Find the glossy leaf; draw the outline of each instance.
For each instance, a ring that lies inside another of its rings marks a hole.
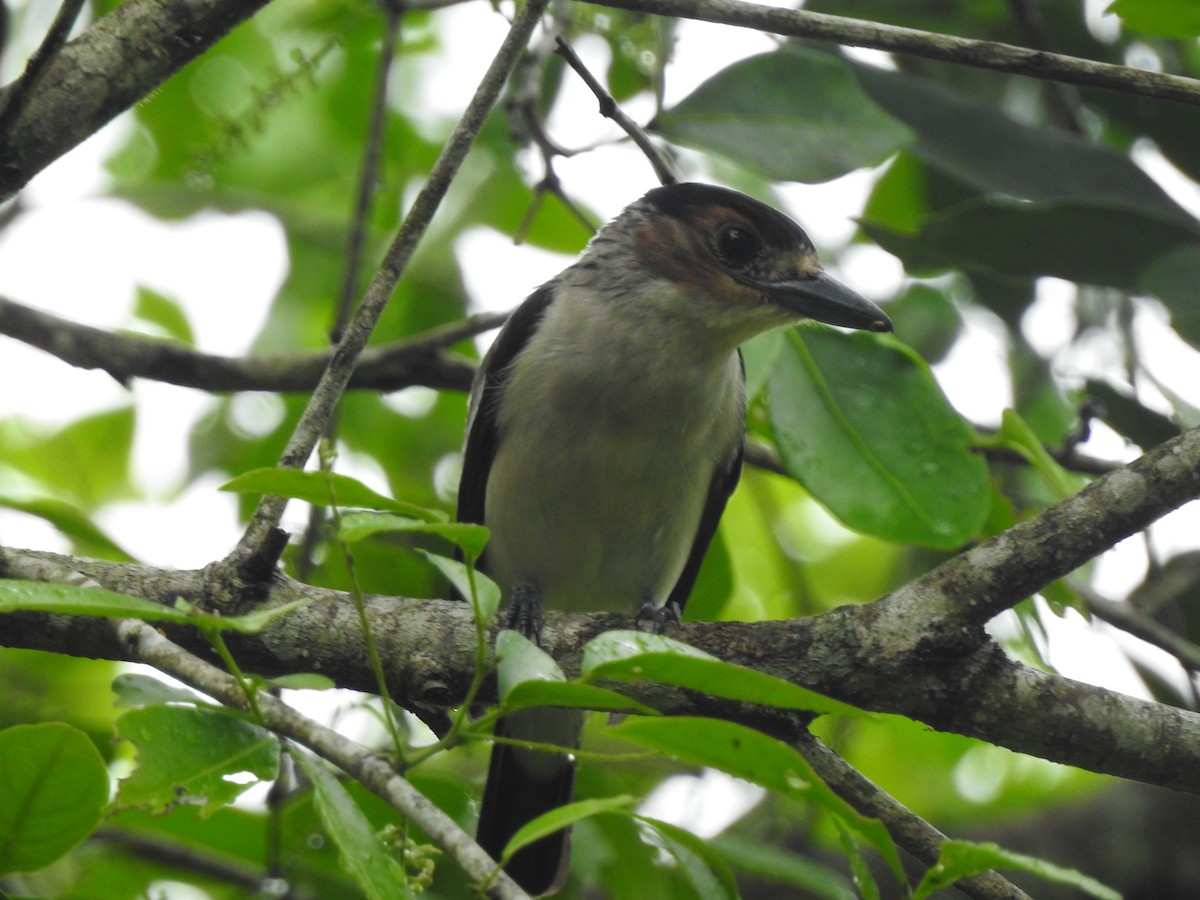
[[[693,765],[710,766],[785,796],[811,802],[836,816],[880,852],[899,878],[903,878],[903,870],[895,847],[881,821],[863,816],[824,784],[801,755],[786,744],[752,729],[731,722],[691,717],[671,717],[659,719],[632,718],[609,728],[613,734],[636,744],[668,754]]]
[[[118,736],[133,743],[137,752],[137,769],[120,783],[117,802],[123,807],[135,806],[162,812],[187,797],[207,814],[231,802],[256,780],[272,780],[278,773],[279,744],[272,734],[238,716],[221,709],[160,705],[130,710],[117,720]]]
[[[387,513],[346,513],[342,518],[338,534],[340,539],[353,543],[375,534],[392,532],[434,534],[447,540],[459,547],[472,559],[478,558],[487,541],[489,531],[483,526],[467,523],[445,522],[433,522]]]
[[[497,678],[499,695],[503,700],[512,689],[523,682],[536,681],[565,683],[567,679],[553,658],[530,640],[516,631],[505,629],[497,635],[495,645],[497,661]]]
[[[0,495],[0,506],[36,516],[48,522],[71,540],[76,552],[84,556],[122,562],[134,562],[134,558],[112,538],[94,523],[84,512],[74,505],[58,499],[47,497],[24,499]]]
[[[909,151],[982,194],[1053,204],[1065,203],[1120,210],[1188,227],[1195,225],[1193,218],[1169,197],[1166,192],[1124,154],[1056,127],[1025,125],[1009,117],[997,106],[979,102],[979,98],[909,74],[855,63],[853,69],[864,89],[880,106],[914,130],[916,138]]]
[[[971,539],[981,527],[991,504],[985,462],[971,450],[972,430],[950,406],[924,362],[898,343],[863,334],[843,335],[824,330],[790,331],[787,352],[781,355],[770,381],[770,414],[776,442],[785,465],[810,492],[848,527],[890,540],[952,550]]]
[[[189,347],[195,346],[195,335],[185,312],[178,302],[147,287],[138,286],[133,313],[139,319],[153,325],[168,337],[177,342]]]
[[[440,572],[448,579],[459,596],[468,599],[473,603],[477,621],[483,624],[489,623],[494,619],[502,600],[502,595],[498,585],[480,571],[471,569],[461,561],[419,550],[421,554]]]
[[[673,649],[656,652],[635,652],[623,657],[607,652],[600,654],[590,652],[590,644],[584,648],[584,660],[581,668],[589,680],[652,681],[670,684],[711,695],[765,705],[821,713],[843,713],[863,715],[862,711],[828,697],[757,670],[726,662],[688,647],[686,651]],[[609,639],[611,632],[594,639]]]
[[[0,874],[41,869],[62,856],[91,833],[100,822],[102,811],[108,800],[109,782],[104,761],[90,739],[81,731],[65,723],[49,722],[32,725],[18,725],[0,731]]]
[[[557,807],[541,815],[522,826],[512,837],[502,852],[504,860],[511,858],[518,850],[562,829],[570,826],[582,820],[599,814],[627,812],[636,804],[636,797],[623,795],[609,798],[594,798],[577,801]]]
[[[736,900],[741,896],[735,879],[726,860],[704,840],[686,829],[660,820],[638,815],[638,820],[652,828],[676,862],[697,897]]]
[[[947,887],[962,878],[999,868],[1014,869],[1032,874],[1051,882],[1068,886],[1083,894],[1103,900],[1120,900],[1120,894],[1097,881],[1075,870],[1059,866],[1044,860],[1008,851],[992,843],[977,843],[955,840],[945,840],[940,847],[938,861],[927,872],[913,894],[914,900],[922,900]]]
[[[1107,10],[1120,16],[1127,27],[1148,34],[1170,38],[1185,39],[1200,36],[1200,6],[1192,0],[1114,0]]]
[[[292,756],[304,771],[312,784],[316,806],[325,830],[339,848],[342,861],[367,896],[373,900],[400,900],[414,896],[402,867],[384,847],[371,823],[343,786],[322,761],[314,759],[306,753],[293,752]]]
[[[713,151],[776,180],[823,182],[862,167],[877,165],[911,139],[911,131],[887,114],[864,93],[842,61],[827,54],[794,46],[739,62],[710,78],[679,104],[662,112],[653,123],[667,139]]]
[[[444,522],[444,514],[380,494],[356,479],[342,474],[279,468],[259,468],[242,474],[222,485],[221,490],[244,493],[267,494],[301,500],[317,505],[366,508],[394,512],[428,522]]]
[[[722,854],[731,867],[738,871],[785,886],[797,889],[802,896],[825,900],[856,900],[857,896],[845,877],[828,866],[798,853],[773,847],[769,844],[731,835],[723,835],[709,842],[715,851]]]

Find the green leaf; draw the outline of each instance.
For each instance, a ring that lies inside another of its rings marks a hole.
[[[1104,144],[1055,127],[1027,125],[1008,117],[997,104],[981,103],[979,97],[921,77],[853,62],[850,67],[869,96],[891,115],[911,128],[917,136],[909,150],[933,167],[979,193],[1052,205],[1085,205],[1165,221],[1194,229],[1194,219],[1127,155]],[[1113,249],[1105,244],[1087,246],[1088,251],[1099,256],[1095,248]]]
[[[15,580],[0,580],[0,613],[19,611],[42,612],[59,614],[122,618],[126,617],[186,623],[192,619],[188,614],[144,599],[99,588]]]
[[[856,708],[771,675],[709,656],[686,645],[660,652],[634,652],[620,658],[611,646],[621,639],[610,639],[610,632],[600,636],[584,648],[582,670],[588,681],[607,679],[629,681],[647,680],[670,684],[716,696],[776,707],[824,713],[866,714]],[[605,639],[605,649],[601,654],[591,651],[591,643]]]
[[[1169,38],[1184,39],[1200,36],[1200,6],[1193,0],[1115,0],[1108,8],[1108,12],[1118,14],[1128,28],[1145,33]]]
[[[476,620],[482,624],[490,623],[495,616],[503,597],[497,584],[478,570],[472,570],[463,562],[427,552],[418,548],[418,552],[439,570],[450,582],[459,595],[470,600],[474,605]]]
[[[62,856],[91,833],[99,823],[108,798],[109,784],[106,767],[97,749],[82,731],[64,723],[51,722],[32,725],[17,725],[0,731],[0,874],[41,869]]]
[[[563,805],[541,815],[522,826],[513,836],[503,850],[502,861],[506,861],[522,848],[584,819],[606,813],[629,811],[637,802],[637,797],[623,795],[614,797],[586,799]]]
[[[356,479],[342,474],[267,467],[245,472],[221,486],[221,490],[234,492],[267,494],[301,500],[315,505],[364,508],[393,512],[428,522],[445,522],[445,514],[382,495]]]
[[[102,588],[16,580],[0,580],[0,612],[26,611],[111,618],[132,618],[188,624],[204,629],[257,633],[276,620],[308,604],[309,600],[300,600],[231,617],[191,610],[184,603],[172,608],[141,598],[115,592]]]
[[[709,79],[676,106],[661,113],[652,124],[668,139],[721,154],[774,180],[824,182],[859,168],[876,165],[913,138],[908,128],[882,110],[859,86],[845,63],[827,53],[793,46],[738,62]]]
[[[134,562],[134,558],[100,528],[82,511],[72,504],[53,498],[18,499],[13,497],[0,495],[0,506],[15,510],[39,517],[51,524],[72,541],[73,548],[78,555],[121,562]]]
[[[339,849],[345,866],[371,900],[395,900],[414,896],[402,866],[386,850],[370,822],[342,785],[321,761],[312,758],[308,754],[293,750],[292,755],[311,781],[317,809],[325,829]]]
[[[847,526],[885,539],[953,550],[977,535],[991,506],[985,461],[972,451],[973,431],[949,404],[926,365],[910,351],[892,340],[865,334],[842,335],[826,330],[794,329],[770,379],[769,409],[776,442],[785,465],[814,497]]]
[[[602,633],[588,642],[584,649],[581,665],[582,674],[589,675],[596,668],[606,663],[619,662],[645,654],[663,653],[709,660],[716,658],[702,650],[667,636],[634,630],[615,630]]]
[[[209,814],[231,802],[256,780],[271,780],[278,775],[278,743],[271,733],[227,711],[215,708],[158,705],[131,710],[117,720],[118,735],[136,745],[138,765],[132,774],[120,783],[118,801],[122,807],[144,807],[152,811],[163,811],[184,800],[201,805],[203,814]],[[244,778],[248,772],[254,779]]]
[[[495,645],[498,689],[501,699],[505,699],[510,691],[517,685],[529,681],[557,682],[565,683],[567,679],[553,658],[534,643],[516,631],[506,629],[498,633]]]
[[[135,408],[128,406],[87,416],[55,430],[27,424],[15,419],[0,420],[0,461],[50,487],[61,498],[85,510],[93,509],[105,503],[137,496],[129,477],[129,465],[136,420]]]
[[[186,314],[177,301],[144,286],[138,285],[136,293],[134,315],[139,319],[156,326],[166,335],[184,345],[190,347],[195,346],[195,336]]]
[[[120,707],[133,708],[178,703],[195,706],[200,705],[211,705],[209,701],[189,689],[169,684],[158,678],[135,673],[123,673],[115,678],[112,683],[112,689],[116,697],[116,705]]]
[[[1170,309],[1172,325],[1181,337],[1196,347],[1200,347],[1200,304],[1196,303],[1196,286],[1200,281],[1200,247],[1192,244],[1175,248],[1153,259],[1138,275],[1138,288],[1157,296]]]
[[[433,534],[444,538],[462,549],[470,559],[478,559],[488,539],[488,531],[484,526],[466,523],[442,522],[432,522],[388,513],[370,512],[346,513],[342,518],[338,534],[340,539],[350,543],[356,542],[374,534],[392,532]]]
[[[1121,900],[1120,893],[1075,870],[1058,866],[1047,861],[1006,850],[992,843],[977,843],[947,839],[941,845],[938,861],[928,870],[913,894],[914,900],[921,900],[965,877],[1000,868],[1014,869],[1032,874],[1054,883],[1068,886],[1087,895],[1105,900]]]
[[[899,878],[903,878],[903,869],[891,838],[879,820],[863,816],[831,790],[816,774],[803,756],[783,742],[736,723],[695,717],[669,717],[660,719],[632,718],[609,728],[614,735],[645,747],[668,754],[687,763],[715,768],[785,796],[814,803],[834,815],[878,850]]]
[[[1025,458],[1060,500],[1076,493],[1085,484],[1084,479],[1067,471],[1052,458],[1027,423],[1013,409],[1004,409],[1001,426],[992,438],[983,443],[987,446],[1007,447]]]
[[[653,829],[676,861],[697,897],[736,900],[741,897],[736,881],[725,859],[703,839],[681,827],[659,820],[639,815],[634,817]]]
[[[777,848],[763,842],[730,835],[722,835],[709,843],[736,870],[798,890],[801,896],[824,900],[856,900],[857,896],[846,878],[826,865],[798,854]]]
[[[330,690],[337,687],[336,681],[327,676],[316,673],[296,673],[267,679],[268,684],[277,688],[297,690]]]
[[[637,701],[614,691],[593,685],[572,681],[562,682],[542,680],[530,680],[513,685],[504,696],[504,706],[508,711],[525,708],[549,706],[566,707],[616,713],[632,713],[644,715],[659,715],[658,711]]]
[[[887,250],[901,257],[911,271],[920,272],[956,268],[993,277],[1001,272],[1006,278],[1031,278],[1048,275],[1083,283],[1137,289],[1144,270],[1173,248],[1184,247],[1198,238],[1195,228],[1167,218],[1130,212],[1124,209],[1103,206],[1098,202],[1025,203],[1006,199],[985,199],[964,203],[926,218],[917,233],[909,236],[865,221],[861,224],[870,237]]]

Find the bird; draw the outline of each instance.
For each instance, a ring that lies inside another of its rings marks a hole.
[[[679,182],[651,189],[595,234],[577,261],[537,289],[513,312],[480,365],[471,390],[458,499],[458,521],[486,525],[491,535],[477,566],[499,584],[507,603],[501,624],[538,641],[544,610],[629,612],[658,631],[679,620],[725,506],[741,474],[745,437],[745,377],[740,345],[758,333],[808,320],[880,333],[893,330],[884,310],[824,273],[807,233],[787,215],[741,192],[711,184]],[[495,860],[522,824],[573,799],[575,761],[569,751],[580,746],[583,712],[561,708],[531,708],[508,714],[497,721],[496,736],[557,745],[563,752],[493,743],[476,840]],[[518,851],[504,868],[532,896],[558,891],[566,879],[571,831],[564,829]]]

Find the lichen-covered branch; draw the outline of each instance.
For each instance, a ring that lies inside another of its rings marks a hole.
[[[944,730],[977,737],[1012,749],[1088,769],[1200,794],[1200,715],[1071,681],[1012,661],[986,637],[982,623],[1173,508],[1200,495],[1200,429],[1193,429],[1059,504],[873,603],[843,607],[813,618],[757,623],[684,623],[674,635],[719,657],[779,676],[865,708],[905,715]],[[442,709],[462,700],[474,671],[475,630],[465,603],[373,597],[366,604],[393,698],[412,709]],[[373,691],[354,606],[345,594],[309,587],[278,575],[270,590],[270,603],[306,598],[314,601],[261,634],[233,642],[245,667],[268,676],[297,671],[321,671],[343,686]],[[32,551],[0,550],[0,577],[63,582],[65,573],[79,572],[108,588],[172,605],[179,596],[234,614],[247,599],[228,589],[217,569],[183,572],[83,560]],[[125,658],[101,622],[22,613],[6,615],[0,634],[2,643],[81,655]],[[628,616],[547,614],[542,646],[569,672],[577,671],[584,643],[603,631],[630,626]],[[644,698],[667,711],[746,718],[744,708],[659,687],[640,686]],[[167,627],[167,635],[193,652],[207,654],[205,642],[185,629]]]

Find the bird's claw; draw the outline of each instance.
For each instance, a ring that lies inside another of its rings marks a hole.
[[[660,635],[665,632],[668,626],[677,626],[681,624],[681,610],[679,604],[674,601],[670,601],[660,607],[648,602],[642,605],[635,616],[635,629],[642,630],[643,624],[649,623],[649,632]]]
[[[514,589],[502,621],[502,628],[516,631],[539,646],[543,624],[543,603],[540,589],[535,584],[523,583]]]

